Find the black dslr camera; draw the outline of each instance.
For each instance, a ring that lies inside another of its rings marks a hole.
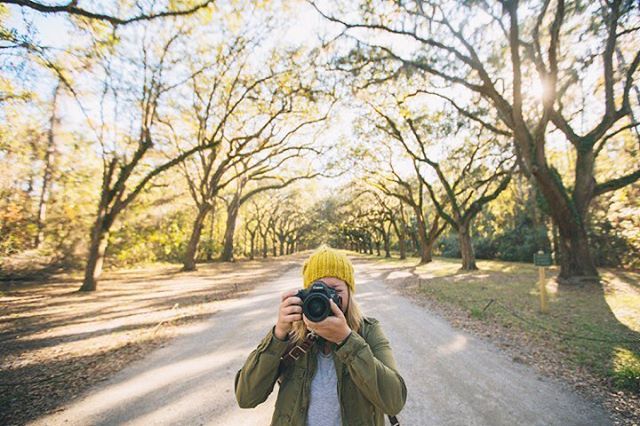
[[[314,281],[308,289],[299,290],[295,296],[300,298],[303,302],[303,312],[310,321],[317,322],[324,320],[328,316],[333,315],[330,304],[330,299],[334,301],[338,307],[341,303],[341,298],[334,289],[328,286],[323,281],[317,280],[319,281]]]

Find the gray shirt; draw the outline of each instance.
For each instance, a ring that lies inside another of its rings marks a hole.
[[[307,414],[307,426],[342,426],[340,404],[338,397],[337,380],[333,351],[326,355],[319,349],[317,360],[317,368],[311,383],[310,403]]]

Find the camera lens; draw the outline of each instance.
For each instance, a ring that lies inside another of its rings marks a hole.
[[[326,298],[321,295],[313,295],[306,300],[304,304],[304,312],[308,319],[315,322],[319,322],[326,318],[330,312],[330,308],[328,305]]]

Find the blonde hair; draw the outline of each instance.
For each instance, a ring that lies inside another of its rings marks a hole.
[[[346,287],[349,294],[349,301],[345,317],[348,325],[355,333],[359,332],[364,316],[359,306],[354,298],[350,288]],[[291,332],[290,333],[290,339],[297,344],[303,341],[308,331],[305,322],[301,320],[293,323]]]

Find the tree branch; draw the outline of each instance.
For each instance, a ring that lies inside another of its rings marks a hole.
[[[85,17],[91,19],[108,22],[114,26],[127,24],[139,21],[152,20],[160,18],[193,14],[199,10],[207,7],[215,2],[215,0],[207,0],[197,5],[187,9],[172,11],[167,10],[159,13],[145,13],[130,17],[124,18],[90,11],[86,9],[76,6],[77,1],[69,1],[69,3],[62,5],[47,5],[36,1],[26,0],[0,0],[0,4],[11,4],[32,9],[42,13],[48,14],[63,13]]]

